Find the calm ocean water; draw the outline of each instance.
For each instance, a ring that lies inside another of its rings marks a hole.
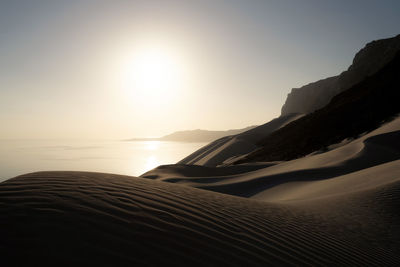
[[[0,140],[0,181],[22,174],[37,171],[64,170],[104,172],[137,176],[159,165],[175,163],[207,143],[161,142],[163,141],[110,141],[42,140]]]

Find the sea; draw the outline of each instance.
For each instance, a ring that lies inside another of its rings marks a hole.
[[[207,143],[156,141],[129,141],[107,140],[5,140],[0,140],[0,182],[22,174],[39,171],[87,171],[111,173],[134,176],[138,176],[160,165],[169,164],[173,164],[205,145]]]

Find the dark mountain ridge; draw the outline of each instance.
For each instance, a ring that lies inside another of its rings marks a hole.
[[[400,35],[390,38],[373,41],[368,44],[356,54],[350,67],[339,75],[314,82],[299,88],[293,88],[282,107],[281,114],[284,115],[291,113],[302,113],[307,114],[323,107],[328,104],[331,99],[337,94],[350,88],[367,77],[377,72],[390,61],[391,61],[398,51],[400,51]]]
[[[261,148],[251,153],[242,159],[235,162],[235,164],[247,162],[289,160],[304,156],[315,151],[326,149],[327,146],[337,143],[346,138],[356,137],[363,133],[377,128],[385,121],[389,120],[394,116],[400,112],[400,52],[397,52],[393,59],[384,67],[376,73],[368,77],[361,82],[334,97],[327,106],[309,114],[272,133],[259,142]]]

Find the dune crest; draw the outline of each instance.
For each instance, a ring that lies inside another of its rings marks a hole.
[[[178,162],[178,164],[190,164],[211,167],[215,167],[219,165],[228,164],[232,161],[253,151],[259,148],[257,144],[262,138],[293,121],[304,116],[301,114],[290,114],[272,120],[269,122],[246,131],[242,133],[223,137],[208,144]]]

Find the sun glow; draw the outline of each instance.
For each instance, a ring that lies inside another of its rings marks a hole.
[[[167,100],[172,97],[176,97],[178,91],[181,87],[184,78],[182,63],[179,56],[168,50],[156,47],[148,47],[138,50],[128,61],[125,73],[125,88],[133,95],[131,96],[140,101],[157,101],[157,99]]]

